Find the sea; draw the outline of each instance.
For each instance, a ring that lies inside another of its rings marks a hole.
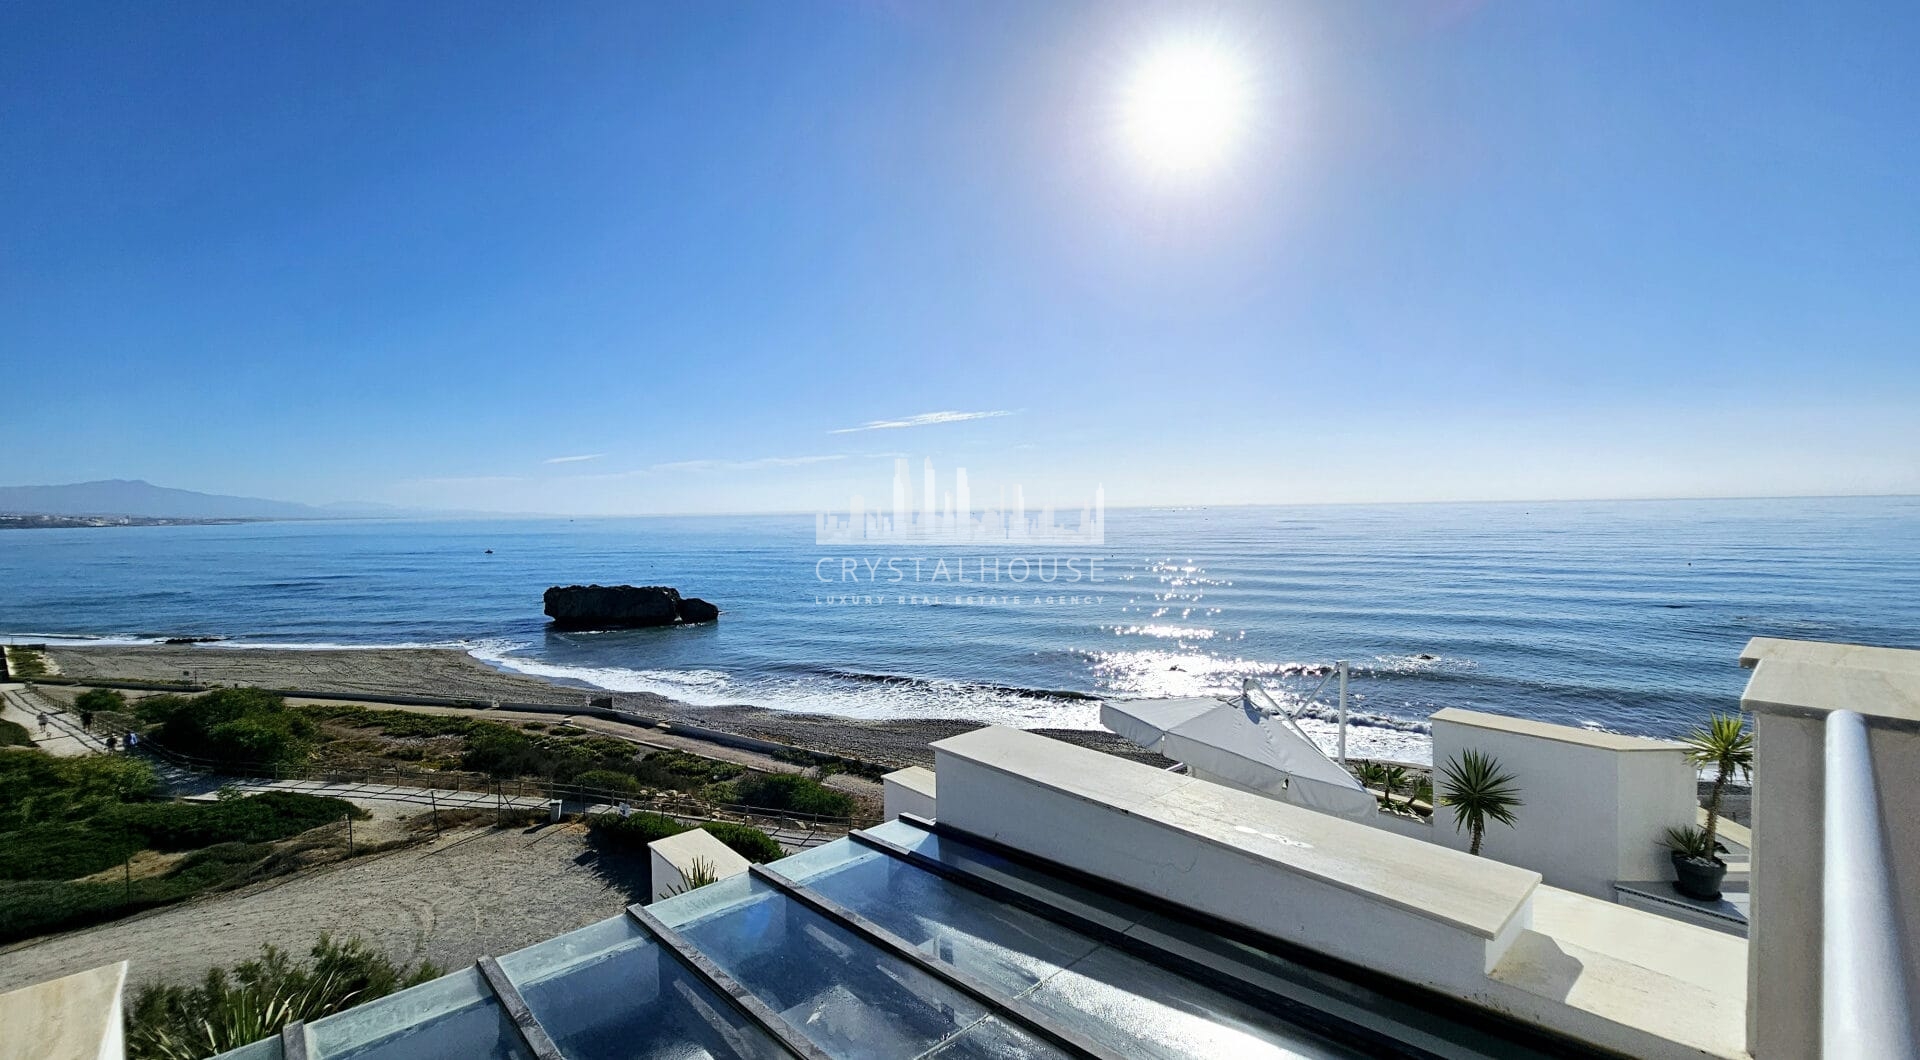
[[[416,521],[324,521],[0,531],[0,634],[19,641],[134,642],[186,636],[222,638],[223,646],[428,646],[457,648],[490,665],[591,688],[654,692],[696,705],[748,704],[861,718],[965,717],[1026,727],[1097,727],[1099,699],[1234,694],[1252,677],[1330,745],[1337,711],[1336,661],[1348,662],[1349,753],[1424,762],[1429,714],[1453,706],[1623,733],[1676,737],[1714,711],[1736,710],[1746,675],[1736,661],[1749,637],[1776,636],[1920,648],[1920,497],[1805,499],[1109,509],[1099,545],[818,545],[813,515]],[[546,587],[579,583],[669,585],[722,607],[720,621],[698,626],[592,633],[551,632],[541,609]]]

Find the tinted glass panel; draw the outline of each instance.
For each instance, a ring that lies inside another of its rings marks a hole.
[[[711,1057],[777,1060],[787,1054],[684,968],[682,964],[628,918],[620,916],[501,958],[500,964],[562,1053],[571,1060],[688,1060]]]
[[[901,960],[887,954],[756,880],[746,902],[681,927],[682,935],[794,1027],[836,1058],[915,1057],[962,1033],[988,1014],[984,1007]],[[1006,1027],[1006,1036],[1023,1042],[1023,1053],[985,1052],[976,1055],[1059,1056],[1057,1052]],[[973,1056],[965,1042],[954,1042],[955,1056]],[[984,1049],[993,1039],[981,1038]]]
[[[807,887],[880,925],[930,956],[999,989],[1010,998],[1092,951],[1097,944],[1083,935],[1015,907],[991,899],[887,855],[873,851],[873,857],[850,862],[803,881]]]
[[[474,1060],[482,1058],[531,1059],[518,1034],[476,969],[470,968],[315,1022],[308,1027],[315,1057],[325,1060]]]
[[[1207,1058],[1359,1057],[1365,1055],[1344,1049],[1257,1008],[1131,956],[1102,947],[1031,992],[1028,999],[1067,1026],[1130,1057],[1184,1060]]]
[[[283,1048],[279,1035],[268,1038],[219,1054],[211,1060],[282,1060]]]

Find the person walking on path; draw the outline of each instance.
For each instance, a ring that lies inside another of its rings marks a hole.
[[[109,734],[105,740],[105,744],[106,750],[110,753],[115,752],[118,748],[118,742],[115,736]]]
[[[45,711],[38,712],[38,723],[41,737],[47,736],[49,719]]]
[[[129,731],[126,735],[126,747],[129,753],[134,751],[138,744],[139,738],[137,732]]]
[[[91,732],[93,713],[90,709],[80,711],[80,716],[84,731]]]

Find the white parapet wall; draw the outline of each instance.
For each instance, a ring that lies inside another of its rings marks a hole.
[[[0,1060],[124,1060],[123,995],[129,964],[123,961],[0,994]]]
[[[1257,795],[1144,766],[1020,731],[995,726],[936,742],[941,822],[1256,930],[1450,993],[1476,990],[1516,936],[1529,925],[1529,899],[1539,874],[1455,852]]]
[[[697,864],[711,872],[715,881],[748,872],[751,863],[708,832],[697,828],[649,843],[650,861],[651,901],[658,901],[690,889]]]
[[[893,820],[905,812],[927,820],[936,818],[936,775],[934,771],[921,767],[908,767],[883,776],[884,819]]]
[[[1625,1056],[1745,1060],[1745,940],[1542,885],[1537,873],[1188,776],[1177,775],[1022,731],[994,727],[935,742],[940,824],[1214,917]]]
[[[1485,856],[1538,872],[1548,884],[1611,902],[1616,881],[1671,879],[1673,872],[1664,838],[1667,828],[1694,824],[1698,802],[1696,772],[1679,744],[1451,708],[1436,712],[1431,718],[1436,793],[1445,785],[1440,769],[1462,751],[1473,749],[1492,756],[1513,776],[1520,800],[1514,827],[1490,823],[1482,849]],[[1435,843],[1466,851],[1471,839],[1445,806],[1436,806],[1432,834]]]

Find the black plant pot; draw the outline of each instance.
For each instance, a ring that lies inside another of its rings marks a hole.
[[[1727,871],[1726,864],[1717,858],[1708,859],[1688,856],[1674,850],[1671,855],[1677,878],[1674,886],[1679,893],[1687,897],[1705,901],[1713,901],[1721,898],[1721,884]]]

